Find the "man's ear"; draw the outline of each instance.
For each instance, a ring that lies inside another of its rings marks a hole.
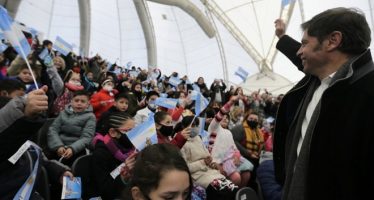
[[[132,199],[135,200],[143,200],[145,199],[142,193],[143,192],[141,192],[139,187],[135,186],[136,187],[132,187],[131,190]]]
[[[330,51],[336,50],[341,45],[343,37],[343,34],[339,31],[334,31],[327,37],[328,41],[327,50]]]

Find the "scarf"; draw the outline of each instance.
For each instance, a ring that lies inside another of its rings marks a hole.
[[[247,121],[243,121],[243,126],[245,133],[245,141],[242,142],[243,144],[248,150],[260,153],[264,144],[264,138],[262,134],[260,129],[258,128],[257,127],[255,131],[252,131],[252,130],[247,123]]]
[[[107,134],[104,136],[98,133],[94,138],[92,143],[93,143],[94,147],[96,145],[98,141],[102,141],[107,148],[117,160],[123,162],[133,153],[135,149],[122,149],[117,146],[119,145],[116,145],[115,140],[112,139],[109,134]]]

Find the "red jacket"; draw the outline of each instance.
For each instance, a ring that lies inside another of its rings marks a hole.
[[[172,144],[176,146],[180,149],[183,147],[187,140],[180,134],[182,133],[177,133],[174,138],[170,140],[169,137],[167,137],[163,135],[158,131],[157,132],[158,143],[162,144],[163,143],[167,143]]]
[[[113,91],[111,96],[110,93],[108,91],[101,89],[100,91],[92,95],[90,102],[92,106],[97,120],[100,118],[101,114],[108,110],[109,108],[113,106],[115,100],[114,99],[114,95],[116,92],[117,91]],[[107,105],[102,105],[101,102],[105,102],[106,104]]]

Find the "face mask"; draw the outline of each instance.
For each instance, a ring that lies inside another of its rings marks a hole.
[[[178,103],[179,105],[183,105],[184,103],[184,99],[178,99]]]
[[[70,84],[77,86],[81,86],[81,82],[77,81],[74,81],[70,80],[69,83]]]
[[[102,88],[105,90],[109,92],[111,92],[113,89],[113,87],[109,85],[106,85]]]
[[[165,136],[172,136],[174,131],[173,128],[173,126],[168,126],[162,125],[161,129],[160,127],[160,132]]]
[[[248,120],[247,122],[250,128],[253,129],[257,128],[258,124],[258,122],[256,121]]]
[[[214,110],[217,114],[220,110],[220,108],[218,107],[213,107]]]
[[[126,132],[121,132],[122,135],[121,136],[118,140],[119,144],[123,147],[127,149],[129,149],[133,147],[133,145],[127,136]]]
[[[156,104],[153,102],[155,101],[149,101],[148,106],[149,109],[154,112],[154,110],[155,112],[157,107]]]
[[[65,83],[65,87],[69,89],[71,91],[76,91],[85,89],[82,87],[84,86],[78,85],[71,83],[71,81],[68,81],[70,82]]]
[[[199,135],[199,127],[193,127],[192,129],[191,127],[190,137],[192,138],[198,135]]]

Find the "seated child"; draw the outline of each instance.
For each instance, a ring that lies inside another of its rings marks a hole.
[[[57,118],[54,121],[49,129],[48,136],[48,145],[49,149],[55,153],[53,157],[60,159],[62,156],[63,158],[62,162],[70,166],[76,158],[80,156],[85,154],[85,149],[90,143],[93,136],[94,136],[96,120],[94,115],[92,111],[92,108],[89,104],[89,94],[85,91],[81,90],[74,93],[71,105],[66,106],[65,110],[61,112]]]

